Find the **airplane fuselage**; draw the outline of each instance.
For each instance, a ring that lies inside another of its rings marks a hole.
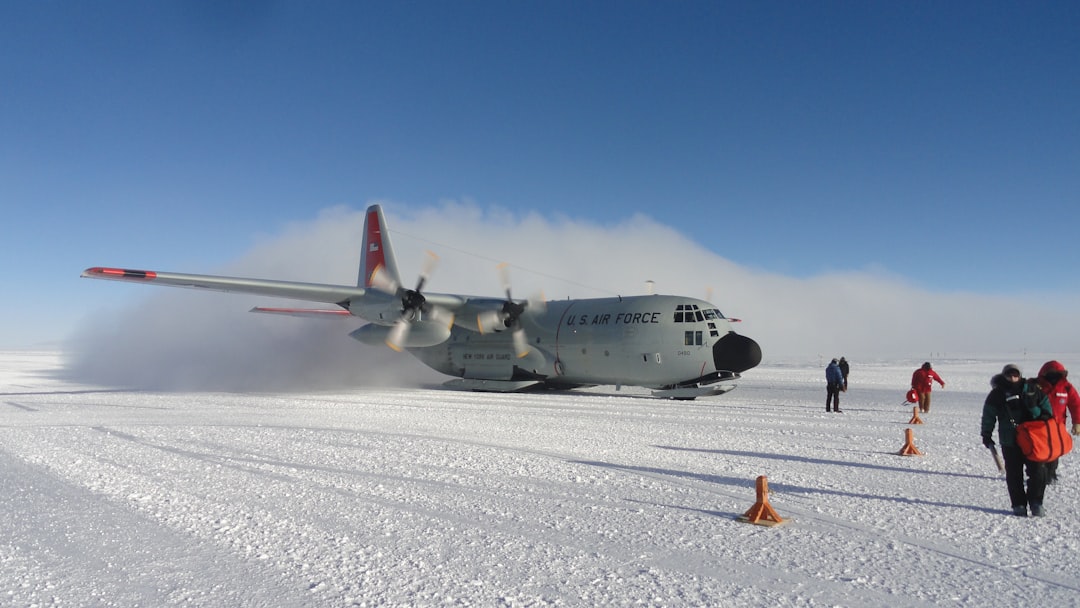
[[[546,302],[545,311],[523,316],[521,322],[529,338],[529,353],[521,358],[515,357],[508,331],[484,334],[455,326],[448,340],[437,346],[410,350],[427,365],[449,376],[505,380],[537,379],[551,385],[629,384],[657,388],[712,381],[737,374],[756,365],[760,360],[760,350],[754,342],[733,332],[729,323],[713,305],[703,301],[679,296],[651,295]]]

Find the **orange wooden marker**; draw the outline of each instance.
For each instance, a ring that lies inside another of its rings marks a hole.
[[[918,412],[918,408],[917,406],[913,408],[913,415],[911,419],[908,424],[924,424],[923,420],[919,417]]]
[[[771,506],[768,499],[768,486],[766,476],[759,476],[756,481],[756,487],[757,499],[754,505],[745,513],[737,518],[738,520],[759,525],[772,526],[776,526],[784,524],[787,520],[781,518]]]
[[[913,433],[912,429],[905,429],[905,444],[898,453],[899,455],[910,456],[918,455],[922,457],[923,453],[916,448],[913,442]]]

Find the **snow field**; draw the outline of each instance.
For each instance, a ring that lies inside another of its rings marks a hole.
[[[1080,545],[1076,529],[1080,480],[1070,455],[1061,464],[1062,481],[1047,490],[1048,518],[1009,517],[1005,485],[978,436],[978,419],[990,376],[1001,369],[1001,358],[957,358],[934,361],[946,382],[914,436],[923,457],[898,457],[912,405],[902,403],[910,373],[921,361],[853,362],[851,390],[840,397],[843,414],[824,413],[824,373],[817,361],[764,365],[748,373],[737,391],[709,400],[671,403],[609,386],[580,393],[500,394],[468,393],[429,388],[293,394],[161,393],[68,384],[57,378],[58,354],[0,352],[0,603],[16,606],[150,605],[233,606],[467,605],[544,606],[649,605],[797,606],[1070,605],[1079,596],[1071,561]],[[771,504],[789,523],[774,529],[735,521],[754,501],[756,476],[768,475]],[[1043,360],[1019,361],[1027,372]]]

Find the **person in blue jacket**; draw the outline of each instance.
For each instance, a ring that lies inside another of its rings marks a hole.
[[[841,414],[839,406],[839,394],[844,388],[844,378],[837,359],[833,358],[826,369],[825,374],[827,385],[827,389],[826,412],[834,411]]]
[[[987,448],[994,448],[995,444],[992,435],[996,425],[1004,463],[1008,490],[1014,515],[1027,517],[1029,507],[1032,516],[1041,517],[1045,515],[1043,504],[1047,475],[1045,463],[1028,461],[1016,441],[1016,424],[1032,420],[1049,420],[1053,415],[1051,405],[1035,379],[1026,382],[1017,365],[1009,364],[991,380],[992,389],[984,403],[981,422],[981,432],[983,443]],[[1024,473],[1025,467],[1028,477],[1025,491]]]

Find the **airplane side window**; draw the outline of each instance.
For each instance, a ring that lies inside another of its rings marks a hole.
[[[703,344],[703,332],[699,331],[698,331],[696,332],[695,333],[695,343],[699,346]]]
[[[694,331],[686,331],[684,335],[684,345],[689,346],[693,345],[694,335]]]

